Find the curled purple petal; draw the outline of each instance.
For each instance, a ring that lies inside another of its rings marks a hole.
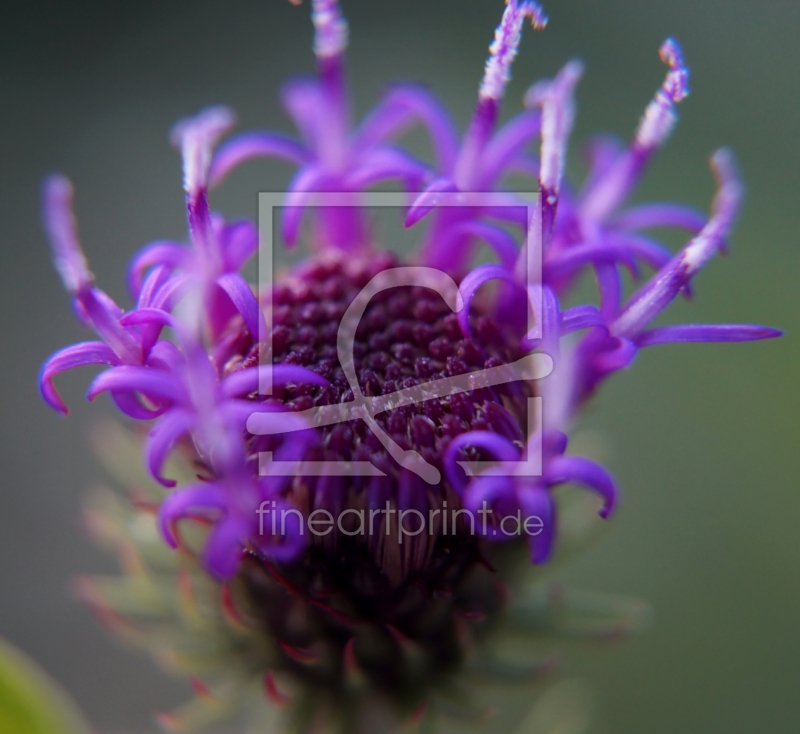
[[[392,179],[399,179],[408,191],[417,191],[425,179],[430,177],[429,169],[408,154],[392,147],[383,145],[375,147],[360,165],[354,169],[345,181],[345,189],[355,191],[360,191],[376,183]]]
[[[179,243],[170,241],[157,241],[143,248],[132,261],[129,271],[128,282],[129,291],[134,298],[139,298],[144,274],[147,269],[155,265],[165,265],[172,269],[182,267],[190,254],[187,248]]]
[[[616,340],[614,348],[603,351],[592,360],[593,367],[597,370],[604,374],[611,373],[629,367],[633,361],[638,351],[635,343],[629,339],[621,338]]]
[[[172,268],[168,265],[158,265],[149,272],[141,285],[137,300],[137,308],[147,308],[151,307],[158,294],[169,281],[172,276]]]
[[[463,278],[459,287],[464,306],[458,314],[459,326],[466,337],[471,336],[471,329],[469,321],[470,307],[472,300],[480,287],[491,280],[501,279],[513,284],[517,283],[511,274],[504,266],[493,264],[480,266],[473,270]]]
[[[246,162],[260,158],[276,158],[300,165],[308,162],[310,158],[309,152],[304,145],[292,137],[278,133],[260,132],[251,132],[237,136],[228,141],[217,150],[211,162],[208,177],[209,188],[213,188],[221,184],[231,171]]]
[[[564,456],[553,459],[546,468],[546,477],[548,482],[552,484],[559,484],[571,481],[580,483],[592,489],[600,495],[604,501],[599,513],[601,517],[608,518],[614,511],[618,502],[618,491],[614,480],[608,471],[598,464],[582,457],[572,456]]]
[[[507,439],[495,433],[488,431],[469,431],[455,437],[448,446],[445,452],[443,463],[446,476],[455,489],[461,494],[465,488],[464,473],[458,466],[457,462],[461,451],[469,447],[481,449],[489,453],[496,459],[502,461],[513,461],[519,459],[520,449]]]
[[[135,336],[127,331],[120,323],[121,310],[106,294],[96,288],[90,288],[82,291],[78,299],[83,307],[88,318],[95,330],[111,348],[122,362],[129,364],[141,364],[143,357],[142,346]]]
[[[501,541],[514,538],[498,527],[503,517],[512,516],[518,508],[517,495],[513,478],[489,475],[481,475],[471,480],[463,493],[463,505],[478,519],[475,526],[478,534],[490,540]],[[487,522],[490,516],[493,522]]]
[[[125,415],[136,420],[151,420],[157,418],[162,415],[169,406],[169,404],[163,401],[161,406],[153,408],[144,406],[135,393],[127,391],[111,391],[110,396],[117,408]]]
[[[457,153],[458,138],[454,124],[448,113],[434,96],[425,88],[408,84],[403,84],[392,88],[360,125],[353,138],[352,147],[357,150],[365,150],[383,141],[396,138],[417,121],[421,122],[428,130],[439,170],[445,173],[452,171]]]
[[[65,415],[68,413],[68,409],[61,399],[53,384],[53,378],[62,372],[81,366],[94,364],[119,365],[119,359],[110,347],[101,342],[83,342],[63,349],[52,355],[42,367],[39,380],[40,390],[44,399],[51,407]]]
[[[159,308],[140,308],[126,314],[120,319],[120,323],[124,326],[157,325],[163,327],[170,327],[180,331],[183,328],[182,323],[173,315]]]
[[[250,523],[244,518],[233,515],[227,517],[216,523],[210,533],[203,551],[204,566],[212,575],[222,580],[229,578],[235,573],[241,562],[245,544],[250,538]]]
[[[139,392],[148,397],[161,398],[175,402],[185,401],[185,393],[182,383],[174,376],[157,370],[144,367],[126,366],[119,366],[105,372],[98,376],[91,385],[88,394],[88,400],[94,400],[101,392],[112,391],[128,391]]]
[[[199,483],[186,486],[170,494],[161,504],[158,514],[158,525],[162,536],[170,547],[177,549],[179,545],[179,541],[174,532],[175,523],[184,518],[199,511],[205,515],[209,512],[218,513],[225,510],[227,506],[225,494],[222,488],[216,485],[208,483]]]
[[[318,78],[298,77],[284,84],[281,90],[281,99],[284,107],[291,118],[309,149],[315,150],[318,146],[318,127],[324,104]]]
[[[181,409],[172,409],[162,416],[150,433],[144,447],[144,454],[147,466],[151,474],[158,482],[167,487],[175,487],[176,481],[162,477],[161,470],[168,456],[178,439],[186,433],[195,423],[195,417],[190,411]]]
[[[455,242],[464,237],[472,237],[482,240],[487,243],[495,253],[501,264],[509,273],[513,271],[519,252],[519,248],[515,240],[507,231],[493,225],[471,219],[459,223],[447,230],[438,246],[444,251],[449,251]]]

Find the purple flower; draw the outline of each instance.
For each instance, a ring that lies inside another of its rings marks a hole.
[[[396,590],[452,563],[461,571],[495,542],[521,540],[502,523],[507,516],[537,521],[525,537],[533,564],[547,561],[557,540],[556,488],[568,482],[581,484],[602,498],[601,516],[610,517],[618,502],[616,483],[602,466],[566,452],[569,426],[601,381],[632,363],[639,349],[668,342],[757,340],[780,335],[774,328],[746,325],[650,326],[678,294],[687,292],[695,275],[728,241],[743,195],[732,153],[720,149],[710,160],[719,185],[709,218],[683,205],[660,203],[623,208],[654,152],[664,144],[676,120],[675,106],[688,94],[688,71],[678,44],[669,38],[660,50],[668,72],[626,149],[604,138],[593,142],[588,180],[577,190],[562,180],[582,65],[572,60],[553,78],[530,86],[523,111],[497,130],[499,112],[526,20],[541,30],[547,19],[536,2],[508,0],[492,44],[473,117],[461,142],[447,113],[429,93],[410,84],[392,88],[358,127],[351,129],[344,63],[348,27],[335,0],[314,0],[316,78],[291,81],[282,99],[299,132],[299,139],[266,132],[242,134],[213,149],[235,120],[227,108],[213,107],[178,123],[171,137],[183,156],[189,243],[152,242],[134,258],[128,280],[136,305],[127,314],[96,287],[77,240],[67,179],[54,175],[45,185],[45,221],[55,261],[79,318],[102,338],[65,348],[46,361],[41,377],[42,396],[57,410],[67,412],[52,383],[59,372],[89,363],[109,366],[93,381],[88,398],[107,392],[128,417],[152,422],[143,455],[150,474],[166,488],[176,484],[162,474],[167,457],[180,445],[198,468],[198,481],[173,490],[159,509],[160,530],[172,547],[180,543],[176,525],[185,517],[203,516],[212,526],[203,555],[206,568],[219,579],[235,575],[245,553],[288,569],[317,564],[362,588]],[[249,222],[229,223],[209,209],[208,192],[242,162],[259,157],[280,157],[298,166],[287,193],[284,235],[293,244],[314,191],[345,193],[353,206],[323,208],[315,219],[314,254],[264,294],[257,295],[240,272],[256,248],[256,228]],[[410,227],[431,213],[416,261],[458,280],[461,311],[426,287],[398,287],[372,298],[343,353],[339,323],[366,284],[386,270],[404,265],[373,243],[358,207],[360,191],[385,179],[398,179],[414,197],[405,221]],[[534,351],[548,353],[556,369],[544,379],[479,384],[479,378]],[[427,127],[435,158],[425,165],[391,142],[418,122]],[[542,191],[530,222],[521,201],[499,188],[509,173],[528,175]],[[563,309],[560,301],[578,275],[592,271],[598,284],[598,301]],[[641,233],[660,226],[685,230],[691,239],[676,255]],[[494,520],[473,533],[463,519],[448,521],[447,511],[492,512]],[[620,283],[623,268],[639,279],[644,267],[655,271],[625,303]],[[494,205],[442,206],[446,198],[494,191]],[[322,536],[305,532],[304,523],[321,511],[340,521]],[[264,508],[293,518],[281,531],[263,529]],[[474,244],[487,242],[497,261],[475,267]],[[542,398],[543,413],[538,425],[525,419],[532,398]],[[393,457],[413,455],[431,468],[427,473],[398,463]],[[541,456],[541,472],[523,471],[524,456]],[[264,309],[270,309],[270,350],[258,338],[265,332]],[[253,436],[244,427],[255,412],[264,435]],[[458,463],[484,462],[483,469],[468,477]],[[273,384],[270,396],[259,394],[259,376]],[[330,468],[337,466],[369,468],[358,475]],[[496,279],[500,286],[488,296],[483,284]],[[259,468],[259,453],[275,461]],[[382,405],[381,413],[367,413],[367,405]],[[294,464],[294,474],[275,468]]]

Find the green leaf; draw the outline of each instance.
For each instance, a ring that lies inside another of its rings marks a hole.
[[[34,661],[7,642],[0,638],[0,731],[4,734],[88,734],[90,728],[69,698]]]

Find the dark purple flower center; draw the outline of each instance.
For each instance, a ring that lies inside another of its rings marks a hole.
[[[356,375],[365,397],[384,395],[427,382],[509,363],[523,356],[494,321],[473,305],[472,338],[464,337],[456,316],[437,292],[423,287],[401,287],[381,292],[372,299],[359,324],[354,345]],[[336,342],[340,321],[350,303],[377,272],[399,265],[393,257],[383,254],[367,258],[322,257],[316,259],[280,283],[273,292],[273,363],[299,364],[318,373],[330,381],[330,386],[292,385],[276,389],[274,397],[293,410],[350,402],[354,396],[338,361]],[[319,440],[307,450],[306,461],[368,461],[383,471],[386,477],[300,477],[293,482],[290,497],[306,515],[321,507],[336,516],[345,510],[384,507],[387,500],[394,509],[416,509],[428,518],[431,509],[459,508],[459,498],[445,479],[439,486],[430,486],[417,476],[397,465],[364,421],[354,420],[321,428]],[[412,449],[441,471],[444,452],[454,437],[466,431],[490,431],[524,445],[525,401],[530,388],[521,383],[511,383],[402,407],[376,415],[377,424],[403,449]],[[378,515],[364,531],[349,537],[338,532],[311,539],[334,555],[361,555],[395,586],[430,563],[443,534],[441,525],[399,542],[397,530],[386,515]],[[263,348],[252,344],[244,355],[229,362],[226,371],[255,365],[263,356]],[[464,451],[465,460],[492,459],[477,448]],[[253,441],[253,451],[269,448],[261,436]],[[475,537],[463,537],[461,541],[474,545]],[[416,518],[406,520],[413,533]],[[466,528],[459,523],[457,536]]]

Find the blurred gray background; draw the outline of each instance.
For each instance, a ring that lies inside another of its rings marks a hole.
[[[730,144],[739,156],[750,194],[729,258],[719,259],[697,278],[694,303],[675,305],[668,320],[765,323],[787,329],[784,340],[760,344],[666,346],[641,353],[634,370],[615,377],[592,405],[583,425],[601,439],[624,492],[622,507],[604,541],[565,575],[569,582],[589,589],[633,594],[648,600],[656,611],[652,629],[631,641],[569,654],[569,671],[586,677],[597,692],[595,732],[622,734],[790,733],[800,731],[800,493],[798,489],[798,279],[800,260],[800,6],[793,0],[618,0],[548,0],[551,23],[543,34],[526,31],[506,109],[515,112],[527,85],[577,55],[586,61],[575,141],[601,129],[628,137],[664,74],[656,49],[670,33],[681,41],[692,70],[692,96],[681,106],[681,125],[653,167],[638,197],[678,199],[707,209],[714,187],[705,161],[716,146]],[[286,75],[312,70],[308,11],[281,0],[87,0],[75,2],[5,0],[0,9],[0,258],[2,337],[2,492],[0,522],[0,633],[27,650],[68,688],[101,732],[150,731],[150,712],[180,702],[187,689],[159,674],[149,662],[116,646],[68,592],[73,574],[114,568],[79,530],[79,506],[86,489],[101,476],[88,449],[88,428],[111,409],[105,402],[90,407],[83,400],[89,369],[58,380],[73,413],[64,421],[42,404],[35,385],[39,365],[52,351],[85,336],[72,319],[67,299],[53,271],[39,223],[39,181],[53,169],[74,179],[82,239],[101,287],[128,304],[122,281],[126,262],[139,245],[161,237],[183,238],[184,220],[179,159],[165,139],[173,121],[210,103],[230,103],[240,114],[240,128],[289,128],[275,97]],[[462,125],[468,118],[502,0],[343,0],[352,25],[349,64],[358,112],[365,112],[388,80],[423,79],[440,95]],[[272,162],[246,165],[212,200],[214,206],[232,216],[256,216],[256,191],[281,188],[290,170]]]

